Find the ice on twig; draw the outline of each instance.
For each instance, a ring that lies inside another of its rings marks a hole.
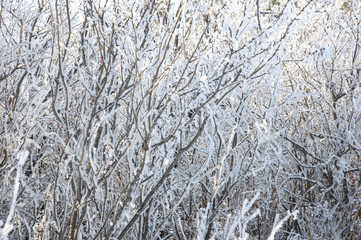
[[[14,184],[13,198],[9,213],[5,224],[0,230],[0,240],[6,240],[8,235],[12,230],[13,229],[13,225],[11,223],[15,210],[17,197],[18,192],[20,183],[20,179],[22,167],[25,163],[29,153],[28,151],[22,151],[17,154],[18,161],[18,165],[17,172]]]

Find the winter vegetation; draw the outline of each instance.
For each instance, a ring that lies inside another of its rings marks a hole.
[[[216,239],[286,239],[290,240],[317,239],[361,239],[361,1],[357,0],[136,0],[4,0],[0,5],[0,239],[155,239]]]

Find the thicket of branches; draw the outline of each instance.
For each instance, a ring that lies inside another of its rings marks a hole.
[[[361,203],[361,1],[293,0],[252,1],[232,0],[163,0],[141,1],[114,0],[84,1],[63,0],[47,1],[10,0],[0,2],[0,239],[338,239],[361,239]]]

